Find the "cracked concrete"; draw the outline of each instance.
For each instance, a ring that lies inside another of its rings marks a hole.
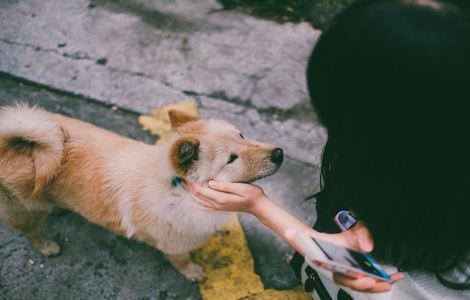
[[[141,130],[136,121],[137,115],[149,113],[150,109],[189,97],[197,100],[202,118],[222,118],[234,124],[247,136],[276,144],[284,148],[287,158],[280,172],[260,183],[272,198],[304,221],[311,223],[315,216],[312,203],[304,201],[305,196],[318,189],[319,159],[326,135],[309,104],[304,75],[308,55],[319,33],[308,24],[278,24],[230,11],[223,11],[216,0],[77,0],[73,1],[53,0],[2,0],[0,4],[0,105],[22,100],[40,104],[51,110],[85,120],[148,143],[153,143],[154,138]],[[113,299],[200,299],[196,287],[182,279],[157,252],[142,245],[116,237],[71,213],[53,215],[45,232],[67,246],[65,238],[76,237],[59,259],[40,259],[29,247],[21,236],[0,224],[0,274],[0,295],[7,295],[7,299],[59,299],[65,293],[74,299],[96,298]],[[267,288],[288,289],[298,284],[286,263],[286,256],[292,252],[286,244],[251,216],[242,216],[241,220],[255,260],[256,271]],[[125,258],[116,260],[110,250],[101,244],[89,245],[88,236],[112,242]],[[28,256],[45,265],[44,269],[27,265]],[[110,110],[111,105],[118,107],[117,113]],[[120,261],[127,261],[126,266],[121,266]]]
[[[0,15],[2,28],[0,32],[1,38],[17,45],[31,45],[35,52],[46,52],[73,59],[85,59],[91,62],[106,58],[108,67],[134,74],[142,74],[161,83],[167,83],[177,90],[209,95],[224,91],[228,97],[252,102],[256,107],[263,108],[274,106],[285,109],[307,99],[303,73],[305,61],[318,34],[307,24],[295,24],[280,25],[231,12],[215,11],[221,7],[214,1],[205,1],[198,13],[192,12],[190,7],[199,7],[199,0],[196,6],[189,1],[94,1],[91,9],[88,0],[70,2],[57,0],[46,2],[37,0],[12,4],[4,3]],[[49,58],[51,67],[43,77],[51,77],[59,71],[54,69],[53,58]],[[78,67],[74,74],[79,77],[86,73]],[[56,16],[48,15],[49,10],[62,11]],[[34,68],[33,62],[24,62],[30,68]],[[68,79],[76,82],[79,78],[73,79],[73,73]],[[26,22],[17,22],[19,17]],[[3,71],[7,70],[8,66],[2,66]],[[12,9],[17,13],[12,15]]]

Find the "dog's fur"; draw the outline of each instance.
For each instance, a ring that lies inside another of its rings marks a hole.
[[[155,146],[135,141],[78,120],[47,112],[24,104],[0,109],[0,218],[7,224],[25,233],[34,248],[46,256],[58,254],[60,249],[56,243],[44,239],[42,233],[43,224],[49,212],[56,206],[75,211],[94,223],[107,228],[118,234],[144,242],[162,251],[174,266],[190,280],[201,280],[204,276],[203,269],[190,261],[189,252],[201,246],[213,232],[224,225],[231,214],[226,212],[205,211],[196,209],[190,195],[180,186],[174,184],[174,179],[180,177],[190,182],[205,183],[211,179],[235,182],[249,182],[274,173],[282,163],[282,152],[273,160],[274,146],[243,138],[235,127],[223,121],[217,120],[202,121],[178,111],[169,111],[174,132],[170,144]],[[239,157],[231,163],[227,163],[233,153]]]

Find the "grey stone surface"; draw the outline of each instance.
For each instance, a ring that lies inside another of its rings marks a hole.
[[[279,145],[285,149],[287,158],[279,173],[260,182],[269,195],[287,209],[308,223],[315,218],[313,203],[302,201],[306,195],[318,189],[318,165],[325,134],[308,102],[304,74],[307,57],[318,35],[308,24],[278,24],[233,12],[221,11],[218,2],[211,0],[95,0],[49,0],[0,0],[0,105],[20,100],[41,104],[48,109],[91,122],[130,137],[152,144],[155,138],[142,131],[136,121],[138,115],[156,107],[188,97],[196,98],[203,118],[222,118],[234,124],[250,137]],[[64,294],[71,299],[199,299],[196,286],[185,281],[156,251],[138,243],[115,236],[68,211],[51,216],[46,233],[65,247],[62,256],[52,259],[42,259],[28,247],[24,237],[0,224],[0,295],[8,295],[7,299],[64,299]],[[255,260],[256,269],[267,287],[281,289],[291,288],[298,284],[286,262],[286,255],[292,251],[282,240],[250,216],[242,216],[241,220]],[[29,256],[38,262],[33,267],[27,263]],[[113,105],[118,107],[117,111],[110,110]]]
[[[127,109],[142,111],[148,111],[153,108],[178,99],[184,98],[185,94],[169,88],[163,84],[147,78],[143,74],[131,75],[124,71],[105,67],[87,59],[65,59],[49,49],[45,50],[32,45],[22,44],[4,40],[0,40],[0,69],[6,73],[20,77],[48,86],[101,101],[110,104],[114,104]]]
[[[63,254],[54,258],[44,258],[31,249],[23,236],[0,223],[0,298],[13,300],[34,299],[49,299],[53,300],[74,299],[200,299],[196,285],[185,280],[163,257],[158,251],[136,242],[117,236],[106,230],[92,224],[72,212],[60,212],[49,217],[45,234],[61,245]]]
[[[27,61],[21,51],[3,50],[1,70],[10,72],[14,71],[5,60],[12,60],[26,69],[20,75],[34,74],[46,83],[68,90],[73,89],[82,94],[92,93],[97,88],[102,98],[109,101],[116,98],[126,106],[128,101],[141,99],[128,94],[130,86],[114,72],[132,74],[151,79],[155,86],[155,97],[159,97],[161,85],[165,84],[177,90],[207,95],[222,93],[229,98],[251,103],[258,108],[277,107],[288,109],[307,99],[304,76],[305,61],[312,47],[317,34],[308,24],[293,24],[281,25],[231,12],[217,11],[220,7],[216,1],[203,1],[201,7],[198,1],[148,1],[124,0],[120,1],[104,0],[92,1],[93,9],[88,0],[67,1],[57,0],[43,1],[4,1],[0,8],[0,35],[3,42],[2,46],[14,44],[31,50],[29,55],[41,54],[36,61]],[[106,59],[106,66],[110,73],[100,72],[91,77],[87,70],[100,59]],[[56,63],[56,59],[84,61],[66,67],[69,71],[65,74],[61,63]],[[134,85],[134,92],[138,94],[139,85]],[[51,15],[51,10],[61,12]],[[114,87],[111,82],[115,82],[118,86]],[[163,98],[168,99],[166,91]],[[88,90],[90,83],[94,87]]]

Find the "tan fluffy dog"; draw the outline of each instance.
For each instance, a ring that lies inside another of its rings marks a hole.
[[[222,227],[230,217],[230,213],[196,210],[190,196],[178,183],[179,178],[204,184],[211,179],[235,182],[249,182],[274,173],[282,163],[283,155],[280,148],[244,138],[235,127],[223,121],[217,120],[202,121],[177,111],[170,111],[170,117],[174,131],[171,142],[165,145],[148,145],[96,127],[84,122],[23,105],[0,109],[0,218],[7,224],[22,231],[29,239],[33,247],[46,256],[58,254],[60,249],[56,243],[44,239],[42,233],[43,224],[49,212],[56,206],[75,211],[94,223],[105,227],[118,234],[144,242],[162,251],[174,266],[191,281],[204,279],[203,269],[190,260],[189,252],[201,246],[214,231]]]

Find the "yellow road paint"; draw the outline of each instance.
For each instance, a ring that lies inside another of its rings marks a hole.
[[[290,291],[278,291],[270,289],[265,290],[262,282],[260,278],[254,271],[254,262],[250,251],[247,244],[243,230],[237,218],[233,218],[224,229],[218,232],[213,236],[209,240],[204,246],[193,253],[193,260],[204,268],[207,275],[207,280],[199,284],[200,294],[204,300],[310,300],[311,296],[300,290]]]
[[[243,298],[239,300],[310,300],[312,299],[310,295],[299,289],[298,290],[286,291],[279,291],[271,289],[267,289],[261,293]]]
[[[207,279],[199,285],[200,292],[203,299],[208,300],[237,300],[251,295],[258,294],[264,291],[264,287],[259,277],[254,271],[254,262],[246,241],[244,233],[237,218],[233,218],[224,229],[218,232],[213,236],[209,240],[202,248],[194,252],[193,257],[194,261],[203,267],[207,275]]]
[[[162,144],[168,141],[171,134],[171,124],[168,115],[169,110],[174,109],[193,115],[197,117],[198,115],[197,107],[195,101],[191,99],[186,99],[179,102],[151,110],[150,115],[143,115],[138,118],[139,123],[142,125],[144,130],[148,130],[153,134],[158,136],[157,144]]]
[[[203,300],[308,300],[312,297],[300,290],[284,291],[279,291],[271,289],[265,289],[260,277],[254,271],[254,261],[246,241],[245,235],[237,217],[235,217],[221,230],[215,233],[203,247],[192,253],[193,260],[204,268],[208,278],[198,286]],[[195,102],[189,98],[183,101],[152,110],[149,116],[139,116],[139,123],[143,126],[144,130],[148,130],[159,137],[157,144],[161,144],[167,142],[171,133],[171,126],[168,115],[169,109],[177,109],[198,117],[198,112]]]

